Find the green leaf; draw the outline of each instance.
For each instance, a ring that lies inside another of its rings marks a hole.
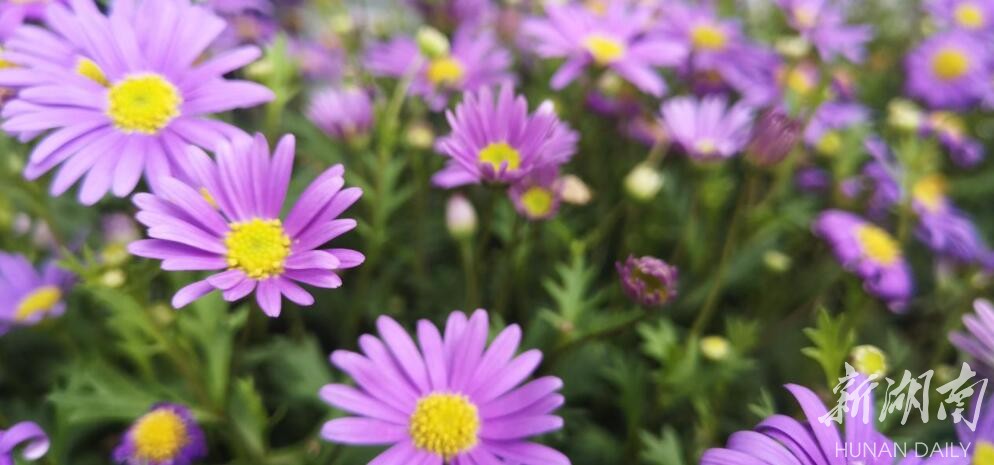
[[[663,428],[659,435],[655,435],[647,431],[642,431],[640,435],[644,448],[640,455],[641,459],[644,463],[655,465],[683,465],[687,463],[684,459],[680,439],[673,427],[668,426]]]
[[[812,328],[805,328],[804,333],[812,342],[814,346],[802,348],[802,353],[817,361],[823,369],[828,385],[832,386],[836,384],[838,375],[842,369],[845,361],[855,341],[855,333],[843,314],[833,318],[826,309],[821,309],[818,314],[816,326]]]

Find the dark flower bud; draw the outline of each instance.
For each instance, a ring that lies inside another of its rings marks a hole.
[[[776,109],[768,109],[761,114],[754,127],[752,139],[747,148],[747,156],[750,161],[761,166],[770,166],[780,163],[790,154],[800,138],[802,127],[799,121]]]
[[[650,256],[638,257],[630,256],[623,262],[617,262],[616,267],[619,273],[622,287],[627,295],[633,300],[645,307],[660,307],[675,298],[677,294],[677,286],[678,270],[660,259]]]

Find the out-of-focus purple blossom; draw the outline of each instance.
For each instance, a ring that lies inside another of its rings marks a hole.
[[[649,115],[640,115],[625,120],[622,124],[622,132],[628,137],[644,145],[651,147],[659,144],[663,144],[669,141],[669,134],[665,125],[661,119],[657,116]]]
[[[954,331],[949,333],[949,339],[952,344],[973,359],[976,364],[970,364],[987,377],[994,377],[994,306],[988,299],[976,299],[973,303],[974,313],[965,315],[962,320],[966,331]]]
[[[329,88],[319,91],[311,98],[306,111],[307,117],[320,129],[328,135],[337,139],[349,139],[367,134],[373,122],[373,110],[371,98],[366,90],[356,87],[345,87],[343,88]]]
[[[869,117],[869,112],[865,107],[856,103],[828,102],[819,106],[804,132],[804,139],[805,143],[825,154],[836,154],[842,147],[841,131],[865,122]]]
[[[904,258],[900,244],[885,230],[854,214],[838,210],[829,210],[820,214],[813,225],[814,233],[830,244],[837,259],[844,268],[861,278],[867,291],[887,303],[892,311],[899,312],[903,310],[913,291],[913,283],[910,267]]]
[[[495,16],[497,8],[492,0],[405,0],[423,16],[426,21],[444,29],[455,29],[459,27],[480,27]]]
[[[33,422],[27,421],[17,423],[5,430],[0,430],[0,465],[13,465],[20,462],[15,461],[15,454],[18,449],[23,447],[20,456],[27,461],[36,461],[47,453],[50,446],[50,440],[40,426]]]
[[[127,244],[140,238],[140,233],[136,223],[131,215],[120,213],[113,213],[104,216],[101,221],[103,238],[104,242],[110,244]]]
[[[299,71],[305,78],[325,83],[340,81],[345,62],[344,52],[341,48],[332,46],[320,41],[297,39],[289,42],[289,50],[297,63]]]
[[[555,166],[539,170],[515,182],[508,190],[508,194],[516,210],[527,219],[534,221],[543,220],[553,217],[558,211],[562,198],[562,184],[559,180],[558,171]]]
[[[162,403],[154,406],[131,425],[113,454],[114,461],[123,465],[190,465],[205,457],[207,453],[206,439],[202,430],[187,407],[178,404]]]
[[[608,68],[644,92],[659,97],[666,91],[666,83],[654,68],[675,66],[683,62],[687,54],[687,48],[679,43],[656,35],[647,35],[645,29],[650,17],[650,11],[645,8],[631,5],[627,2],[615,1],[608,4],[605,11],[600,15],[581,5],[547,5],[545,17],[531,18],[522,25],[522,33],[528,38],[531,49],[544,58],[564,58],[564,62],[550,80],[552,88],[557,90],[563,88],[580,76],[588,66]]]
[[[992,93],[990,45],[975,35],[960,31],[950,31],[935,35],[925,40],[906,57],[905,66],[907,75],[906,90],[909,95],[920,99],[933,109],[964,109],[979,102]]]
[[[818,88],[820,77],[819,70],[816,64],[808,61],[805,61],[792,66],[783,65],[781,68],[779,79],[782,87],[787,90],[801,97],[809,96],[812,92]]]
[[[718,96],[707,96],[700,100],[693,97],[675,97],[663,103],[661,110],[663,120],[673,141],[679,144],[691,158],[701,161],[710,161],[726,159],[741,151],[749,141],[752,126],[753,110],[740,102],[730,107],[725,98]]]
[[[988,33],[994,31],[994,2],[987,0],[926,0],[924,6],[926,10],[940,25],[975,33]]]
[[[46,9],[51,4],[67,4],[68,0],[22,0],[18,1],[10,0],[5,0],[0,3],[0,41],[5,40],[11,36],[16,29],[26,21],[40,21],[44,19]]]
[[[872,39],[873,31],[871,27],[866,25],[851,25],[846,23],[846,15],[843,6],[833,0],[778,0],[778,3],[785,13],[791,26],[816,47],[823,61],[833,61],[838,55],[854,62],[862,62],[865,56],[865,45]]]
[[[818,193],[827,190],[831,185],[831,177],[829,173],[823,169],[814,166],[801,168],[795,173],[794,181],[798,188],[807,192]]]
[[[949,153],[951,159],[956,165],[966,168],[973,167],[979,164],[985,157],[984,147],[979,141],[968,136],[963,121],[957,114],[949,112],[932,112],[922,120],[919,130],[923,135],[934,135],[942,145]]]
[[[630,255],[626,260],[617,262],[616,266],[624,292],[635,302],[647,308],[659,307],[673,300],[677,295],[678,270],[664,261],[651,256],[635,257]]]
[[[430,57],[423,55],[415,41],[408,37],[399,37],[387,42],[373,45],[366,51],[364,62],[373,75],[400,78],[410,74],[414,77],[410,89],[411,93],[422,97],[432,110],[441,111],[447,105],[450,95],[461,92],[473,92],[483,87],[511,82],[513,78],[508,68],[511,64],[511,55],[504,49],[500,47],[492,33],[463,27],[457,30],[453,38],[450,53],[442,56]]]
[[[516,96],[511,85],[504,85],[496,96],[489,87],[465,95],[463,101],[454,110],[446,113],[452,129],[451,134],[438,141],[437,150],[448,158],[446,166],[432,177],[433,183],[445,189],[484,182],[513,183],[539,171],[561,166],[575,154],[578,135],[565,123],[559,120],[551,103],[544,103],[532,113],[528,114],[528,104],[523,96]]]
[[[755,164],[763,166],[771,166],[779,163],[787,157],[797,144],[800,138],[802,126],[801,122],[791,117],[779,109],[766,109],[758,118],[752,132],[752,138],[747,148],[747,158]]]
[[[65,298],[72,286],[74,280],[72,274],[62,269],[53,261],[46,262],[39,272],[24,256],[0,252],[0,336],[13,327],[35,325],[43,319],[61,315],[66,309]]]
[[[938,175],[930,175],[922,178],[913,185],[911,190],[913,205],[920,221],[916,232],[917,238],[940,256],[959,263],[975,263],[989,270],[994,270],[994,254],[983,241],[977,228],[965,213],[956,208],[947,196],[945,179]]]

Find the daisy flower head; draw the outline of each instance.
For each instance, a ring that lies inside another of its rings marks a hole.
[[[947,183],[942,175],[934,174],[920,178],[912,185],[911,194],[913,207],[918,216],[919,224],[916,230],[916,237],[941,257],[950,259],[959,263],[976,263],[990,270],[994,268],[994,254],[984,242],[980,233],[968,216],[953,205],[947,194]]]
[[[827,155],[834,155],[842,149],[843,142],[842,131],[863,123],[869,119],[870,115],[866,107],[856,103],[840,102],[826,102],[818,107],[804,131],[804,140],[807,145],[815,148],[820,152]]]
[[[846,12],[840,4],[831,0],[778,0],[778,4],[784,11],[791,26],[814,45],[823,60],[830,61],[840,55],[853,62],[860,62],[865,58],[865,44],[872,39],[873,34],[872,27],[865,25],[851,25],[846,23]]]
[[[219,142],[244,133],[233,126],[206,117],[210,114],[257,105],[272,99],[274,93],[259,84],[226,79],[222,76],[256,59],[260,53],[256,47],[242,47],[200,61],[205,50],[225,27],[224,21],[203,7],[184,0],[117,1],[108,17],[90,0],[74,0],[69,8],[57,4],[48,8],[47,29],[31,26],[22,27],[7,43],[5,58],[18,66],[0,70],[0,86],[20,88],[17,97],[3,107],[3,129],[26,140],[41,136],[30,155],[24,175],[33,180],[61,164],[50,189],[57,196],[82,178],[79,201],[93,205],[109,191],[122,197],[132,192],[143,174],[152,186],[161,177],[182,173],[185,163],[185,148],[188,144],[212,148]]]
[[[432,180],[438,187],[449,188],[484,182],[512,183],[540,170],[557,167],[567,162],[575,154],[578,136],[567,124],[559,120],[551,103],[545,101],[534,113],[528,114],[528,104],[524,96],[516,95],[511,85],[504,85],[496,96],[489,87],[465,95],[463,101],[452,111],[446,113],[452,132],[437,142],[436,149],[449,159],[445,167],[433,176]]]
[[[529,220],[536,221],[548,219],[556,215],[562,200],[562,183],[559,178],[558,170],[555,166],[537,170],[532,174],[512,184],[508,192],[516,211]]]
[[[726,99],[720,96],[708,96],[698,99],[694,97],[683,96],[669,99],[661,107],[662,119],[673,141],[679,144],[690,157],[699,161],[713,161],[727,159],[741,151],[750,140],[754,111],[742,102],[729,106]]]
[[[245,137],[217,149],[216,162],[199,148],[189,148],[190,182],[166,177],[156,194],[140,193],[133,198],[140,211],[135,218],[148,228],[148,239],[129,244],[129,250],[133,255],[161,260],[163,270],[209,270],[217,273],[180,289],[171,300],[174,308],[180,308],[213,290],[219,290],[227,301],[237,300],[255,291],[257,302],[269,317],[280,315],[282,296],[299,305],[308,306],[315,300],[297,282],[325,288],[338,288],[342,283],[338,271],[357,266],[364,260],[363,255],[353,250],[336,248],[322,248],[327,242],[356,227],[356,220],[337,218],[362,195],[359,188],[343,188],[344,167],[336,165],[321,173],[303,192],[285,216],[281,214],[291,176],[295,145],[293,135],[283,136],[271,157],[266,139],[258,134],[254,139]]]
[[[924,5],[929,14],[938,21],[941,25],[973,33],[988,33],[994,31],[994,4],[988,0],[928,0]]]
[[[966,331],[954,331],[949,334],[949,340],[954,346],[972,358],[979,370],[987,377],[994,375],[994,306],[988,299],[976,299],[973,303],[974,313],[963,316],[962,321]]]
[[[556,90],[562,89],[580,76],[587,67],[592,66],[609,69],[642,91],[655,96],[662,96],[666,89],[666,84],[655,68],[676,66],[685,60],[688,49],[679,43],[647,33],[646,26],[650,18],[650,10],[619,1],[610,3],[602,13],[595,12],[584,6],[574,4],[556,5],[550,4],[545,8],[546,16],[528,19],[522,26],[523,37],[536,54],[544,58],[561,58],[566,60],[551,79],[551,87]]]
[[[46,454],[50,446],[50,440],[40,426],[33,422],[25,421],[13,425],[6,430],[0,429],[0,464],[11,465],[17,463],[14,456],[17,448],[23,447],[20,456],[29,461],[37,460]]]
[[[551,376],[542,377],[521,385],[541,362],[541,352],[532,349],[514,357],[521,340],[521,329],[516,325],[509,326],[497,335],[488,347],[488,313],[478,309],[469,317],[458,311],[449,316],[443,331],[427,320],[418,321],[417,342],[393,319],[382,315],[377,321],[379,336],[363,335],[359,341],[362,353],[339,350],[331,354],[331,362],[355,380],[357,387],[338,384],[325,385],[320,392],[321,398],[332,406],[357,416],[334,419],[322,426],[321,437],[332,442],[355,445],[387,445],[391,446],[371,463],[387,465],[418,464],[478,464],[569,465],[569,459],[558,451],[529,441],[531,437],[561,429],[564,421],[551,413],[563,404],[564,397],[556,393],[562,386],[561,380]]]
[[[449,51],[432,56],[423,54],[415,40],[409,37],[398,37],[384,43],[375,44],[367,50],[364,60],[366,68],[375,76],[400,78],[413,74],[410,93],[422,97],[431,110],[440,111],[446,107],[450,96],[463,92],[472,92],[484,87],[512,81],[513,77],[509,70],[512,56],[499,45],[495,37],[491,32],[463,26],[455,32]]]
[[[745,44],[745,38],[740,24],[736,21],[719,17],[713,7],[705,2],[693,5],[675,2],[661,10],[659,21],[659,32],[661,36],[673,42],[681,44],[688,50],[692,68],[709,68],[723,60],[733,58],[738,48]]]
[[[205,457],[207,453],[206,443],[203,431],[194,419],[189,409],[179,404],[163,403],[154,406],[132,424],[113,453],[113,460],[119,464],[132,465],[189,465]]]
[[[933,36],[923,42],[906,57],[905,66],[907,75],[906,90],[911,96],[918,98],[932,108],[957,110],[966,108],[977,103],[991,93],[990,86],[991,62],[989,45],[975,36],[961,31],[950,31]]]
[[[58,316],[65,312],[65,298],[71,288],[73,280],[70,273],[60,268],[52,261],[45,264],[38,271],[24,256],[0,252],[0,334],[7,332],[11,327],[33,325],[46,318]]]
[[[306,111],[307,117],[320,129],[326,134],[337,139],[348,139],[367,134],[373,122],[373,105],[369,94],[366,90],[356,87],[343,87],[341,88],[327,88],[316,93],[311,99]]]
[[[837,260],[849,271],[861,278],[867,291],[888,303],[893,311],[901,311],[912,293],[913,286],[910,268],[903,255],[900,243],[887,231],[854,214],[838,210],[829,210],[820,214],[815,221],[813,228],[815,234],[828,242],[832,248]]]

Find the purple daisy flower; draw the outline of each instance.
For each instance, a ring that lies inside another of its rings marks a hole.
[[[946,184],[944,178],[939,175],[932,175],[921,178],[912,187],[913,207],[918,215],[919,223],[916,233],[918,239],[939,255],[961,263],[975,263],[994,271],[994,252],[987,247],[976,227],[966,214],[957,209],[946,195]]]
[[[125,434],[121,443],[113,452],[113,460],[119,464],[134,465],[188,465],[205,457],[207,453],[206,443],[203,431],[194,419],[189,409],[183,405],[168,403],[162,403],[153,406],[149,411],[134,422]]]
[[[580,5],[547,5],[545,17],[528,19],[522,26],[524,36],[535,52],[543,58],[564,58],[565,62],[551,78],[551,87],[556,90],[562,89],[574,80],[591,64],[610,69],[641,90],[655,96],[661,96],[666,90],[666,84],[654,67],[676,66],[684,61],[689,50],[677,42],[645,34],[651,13],[648,9],[631,6],[626,2],[610,2],[603,14],[597,14]]]
[[[510,85],[504,85],[495,97],[488,87],[476,93],[466,94],[462,103],[446,114],[453,132],[438,141],[436,146],[438,151],[449,158],[445,167],[433,176],[432,181],[440,187],[449,188],[484,182],[514,182],[534,172],[559,166],[569,161],[576,151],[578,136],[566,123],[560,121],[550,103],[544,103],[532,114],[528,114],[528,104],[524,96],[517,96]]]
[[[813,226],[814,233],[830,244],[837,259],[842,266],[862,279],[867,291],[888,303],[893,311],[900,311],[911,296],[913,289],[912,277],[910,267],[903,257],[900,244],[888,232],[856,215],[838,210],[827,210],[818,216]]]
[[[785,11],[790,25],[815,46],[823,60],[830,61],[840,55],[853,62],[862,62],[865,56],[865,45],[872,39],[873,31],[870,26],[846,24],[845,12],[840,5],[830,0],[778,0],[778,4]]]
[[[966,331],[954,331],[949,334],[949,339],[952,344],[972,358],[978,365],[978,369],[986,376],[994,376],[994,306],[988,299],[976,299],[973,303],[975,313],[965,315],[962,320]]]
[[[511,185],[508,194],[517,211],[527,219],[534,221],[547,219],[556,215],[562,199],[562,187],[556,166],[551,166],[537,171]]]
[[[199,63],[195,62],[225,26],[223,21],[201,6],[191,5],[188,0],[169,2],[148,0],[137,5],[131,1],[117,1],[109,17],[100,12],[91,0],[74,1],[71,9],[56,4],[48,9],[47,31],[36,27],[22,27],[9,42],[5,58],[19,66],[0,70],[0,85],[22,88],[15,99],[3,107],[3,129],[24,139],[43,137],[31,153],[24,175],[32,180],[61,164],[50,189],[58,196],[84,176],[79,194],[80,202],[94,204],[109,191],[122,197],[132,192],[143,173],[151,185],[164,176],[181,174],[185,163],[185,147],[190,144],[208,148],[244,132],[231,125],[205,117],[214,113],[256,105],[273,99],[273,92],[256,83],[223,79],[223,75],[256,59],[260,53],[256,47],[239,48]],[[51,47],[50,51],[40,52],[39,42]]]
[[[518,387],[536,369],[541,359],[540,351],[530,350],[514,358],[521,339],[521,329],[516,325],[507,326],[486,348],[488,333],[488,313],[478,309],[470,318],[458,311],[449,315],[443,334],[428,320],[420,320],[417,327],[417,344],[394,319],[382,315],[377,321],[380,338],[366,334],[358,340],[363,354],[340,350],[331,354],[331,362],[355,380],[357,388],[340,384],[325,385],[320,392],[321,398],[332,406],[357,416],[334,419],[322,426],[321,437],[332,442],[356,445],[388,445],[392,446],[371,463],[386,465],[418,464],[433,465],[451,464],[456,465],[513,463],[525,465],[570,465],[569,459],[554,449],[527,440],[531,437],[563,428],[562,418],[551,414],[565,401],[556,391],[562,387],[561,379],[550,376],[539,378]]]
[[[315,299],[295,282],[326,288],[337,288],[343,283],[337,272],[360,265],[365,258],[358,252],[347,249],[320,249],[329,241],[356,227],[356,220],[337,218],[362,195],[359,188],[342,189],[344,168],[338,164],[321,173],[302,194],[283,220],[280,213],[284,204],[293,165],[295,141],[292,135],[283,136],[271,157],[266,139],[258,134],[254,139],[240,138],[233,146],[221,144],[216,154],[217,163],[196,147],[188,150],[192,182],[167,177],[156,194],[136,194],[133,201],[141,210],[135,217],[148,228],[149,239],[130,243],[129,250],[133,255],[162,260],[164,270],[225,270],[188,285],[177,292],[172,299],[173,307],[180,308],[215,289],[220,290],[227,301],[235,301],[256,290],[256,299],[264,312],[274,318],[281,313],[281,294],[299,305],[310,306]]]
[[[50,443],[48,436],[35,422],[19,422],[5,430],[0,430],[0,465],[15,465],[14,453],[16,449],[24,445],[21,455],[25,460],[32,461],[39,459],[47,453]]]
[[[935,35],[926,40],[910,53],[906,58],[905,65],[907,75],[906,90],[909,95],[919,98],[933,108],[952,109],[964,109],[978,102],[991,93],[990,75],[991,69],[990,47],[974,35],[960,31],[952,31]]]
[[[58,267],[54,261],[47,262],[38,272],[24,256],[0,252],[0,335],[6,332],[12,327],[36,324],[44,318],[59,316],[66,310],[65,298],[72,286],[72,274]]]
[[[348,139],[367,134],[373,122],[373,110],[371,98],[366,90],[355,87],[345,87],[343,88],[328,88],[320,91],[311,97],[306,113],[307,117],[320,129],[328,135],[337,139]]]
[[[471,92],[487,86],[513,81],[513,77],[509,70],[512,56],[500,46],[492,33],[464,27],[457,30],[453,38],[450,53],[437,57],[424,57],[414,39],[406,37],[396,38],[388,42],[374,45],[366,52],[364,63],[373,75],[399,78],[413,72],[414,77],[410,89],[411,94],[421,96],[433,110],[439,111],[446,107],[450,95],[462,92]]]
[[[973,167],[982,162],[985,156],[984,146],[977,140],[969,136],[966,132],[966,126],[960,116],[952,112],[937,111],[929,114],[927,118],[922,120],[919,131],[924,136],[935,136],[943,147],[948,151],[951,159],[957,166],[966,168]]]
[[[925,2],[925,8],[941,25],[975,33],[980,32],[986,33],[994,31],[994,4],[988,0],[930,0]]]
[[[777,109],[766,109],[757,119],[747,150],[747,156],[750,161],[760,166],[772,166],[778,164],[789,156],[800,139],[802,123],[798,120]]]
[[[662,118],[674,142],[678,143],[689,156],[698,161],[712,161],[726,159],[741,151],[750,140],[753,116],[753,110],[741,102],[729,107],[725,98],[720,96],[707,96],[699,100],[693,97],[673,97],[661,106]]]
[[[634,301],[645,307],[659,307],[673,300],[677,295],[678,269],[662,260],[651,256],[635,257],[630,255],[624,262],[616,262],[616,266],[624,292]]]
[[[835,102],[826,102],[818,107],[804,132],[804,140],[807,145],[816,149],[822,153],[829,155],[837,154],[842,148],[843,141],[841,131],[865,122],[869,119],[869,111],[863,106],[857,103]]]
[[[44,19],[45,11],[49,5],[55,3],[66,4],[68,0],[22,0],[18,1],[6,0],[0,3],[0,40],[5,40],[11,36],[18,27],[22,25],[25,21],[39,21]]]
[[[808,464],[857,465],[891,465],[896,457],[886,453],[866,454],[858,452],[863,450],[884,451],[894,451],[893,442],[877,431],[874,422],[876,416],[872,391],[877,385],[874,377],[869,377],[853,372],[847,381],[846,392],[849,402],[847,409],[839,411],[839,417],[833,418],[825,405],[811,389],[791,383],[785,386],[799,403],[806,418],[804,423],[785,415],[777,414],[768,417],[752,430],[736,432],[730,436],[726,448],[715,448],[705,451],[699,465],[743,465],[766,464],[775,465]],[[833,421],[844,422],[844,434],[840,434]]]

